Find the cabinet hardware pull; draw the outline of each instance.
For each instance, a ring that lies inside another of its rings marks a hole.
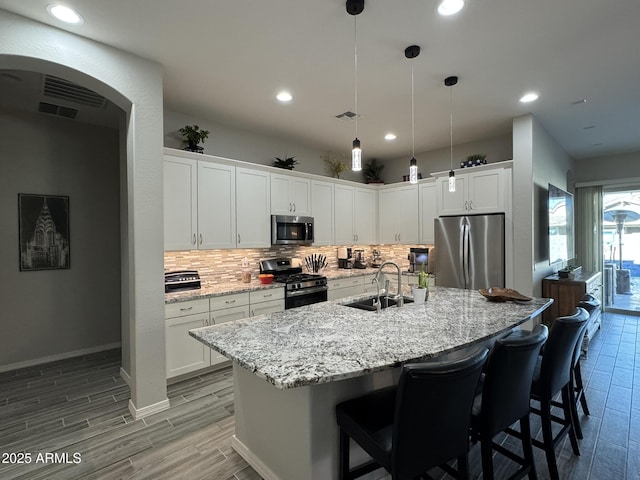
[[[472,210],[473,209],[473,205],[472,201],[469,201],[469,210]]]
[[[180,308],[180,311],[188,311],[193,309],[193,306],[189,306],[191,307],[184,308]]]
[[[289,211],[292,212],[292,203],[289,203]]]
[[[273,296],[273,294],[267,294],[269,295],[264,295],[263,298],[268,298]]]
[[[293,203],[293,212],[296,212],[296,205],[297,204]]]
[[[241,239],[240,234],[237,234],[237,242],[238,244],[241,243]]]
[[[200,241],[200,245],[202,245],[203,241],[203,235],[201,234],[199,235]]]
[[[226,300],[225,303],[228,304],[232,304],[236,302],[235,298],[234,300]]]
[[[192,244],[194,244],[195,246],[196,242],[196,235],[197,234],[193,233],[193,237]]]

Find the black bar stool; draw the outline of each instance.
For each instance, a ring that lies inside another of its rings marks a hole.
[[[480,439],[483,475],[484,480],[493,480],[494,476],[492,455],[494,450],[522,466],[509,479],[518,479],[528,475],[532,480],[537,478],[533,456],[529,416],[531,387],[540,349],[548,337],[548,328],[544,325],[537,325],[529,335],[523,335],[519,332],[497,340],[492,349],[485,367],[481,393],[476,396],[472,412],[471,431],[472,439]],[[494,435],[503,431],[521,440],[523,453],[522,457],[493,441]],[[519,420],[520,432],[509,427]]]
[[[555,448],[562,438],[568,433],[575,456],[580,454],[573,419],[573,412],[575,405],[570,398],[571,376],[575,347],[581,332],[584,334],[583,326],[588,318],[588,313],[583,308],[577,308],[574,315],[556,318],[551,327],[548,339],[544,347],[544,354],[539,358],[531,389],[531,399],[540,401],[540,409],[532,407],[531,411],[541,416],[542,425],[543,441],[532,439],[533,445],[544,450],[546,455],[551,480],[559,480],[555,452]],[[563,409],[564,418],[551,414],[553,397],[560,392],[562,401],[556,404]],[[554,438],[552,430],[552,422],[560,423],[561,429]]]
[[[438,465],[459,479],[468,479],[468,437],[471,409],[477,384],[488,352],[487,348],[475,348],[467,356],[451,361],[433,361],[403,365],[398,386],[384,389],[338,404],[336,408],[337,422],[340,428],[340,479],[345,480],[357,478],[380,467],[385,468],[391,475],[393,480],[412,479]],[[371,461],[351,469],[349,463],[350,439],[354,440],[372,457]],[[457,458],[457,472],[444,462]]]

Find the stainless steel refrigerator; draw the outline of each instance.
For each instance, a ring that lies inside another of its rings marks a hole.
[[[471,289],[476,289],[492,287],[505,287],[505,221],[504,214],[490,214],[441,217],[435,219],[435,261],[436,285],[440,286]]]

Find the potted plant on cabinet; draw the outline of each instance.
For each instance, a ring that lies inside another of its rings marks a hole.
[[[188,125],[178,130],[183,137],[183,144],[185,145],[184,150],[200,153],[204,153],[204,148],[198,145],[199,143],[203,143],[208,136],[210,132],[206,130],[200,129],[199,125]]]
[[[332,177],[339,179],[342,172],[347,171],[347,166],[345,162],[346,156],[342,154],[331,152],[321,156],[321,157],[327,164]]]
[[[373,158],[365,163],[362,170],[362,173],[366,183],[368,184],[373,183],[384,183],[384,181],[381,177],[381,173],[385,166],[384,164],[378,162],[377,159]]]
[[[289,170],[293,170],[295,165],[298,163],[295,159],[295,157],[286,157],[286,154],[284,159],[282,159],[276,156],[272,166],[276,167],[281,168]]]

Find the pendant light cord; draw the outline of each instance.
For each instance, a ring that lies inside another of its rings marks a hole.
[[[415,158],[415,126],[414,103],[414,65],[412,59],[411,66],[411,114],[412,120],[411,118],[412,126],[412,158]]]
[[[452,104],[453,86],[451,86],[450,89],[450,169],[452,172],[453,168],[453,115]]]
[[[358,70],[357,66],[358,62],[357,47],[357,15],[354,15],[354,80],[355,100],[354,104],[355,114],[355,135],[357,139],[358,133],[358,77]]]

